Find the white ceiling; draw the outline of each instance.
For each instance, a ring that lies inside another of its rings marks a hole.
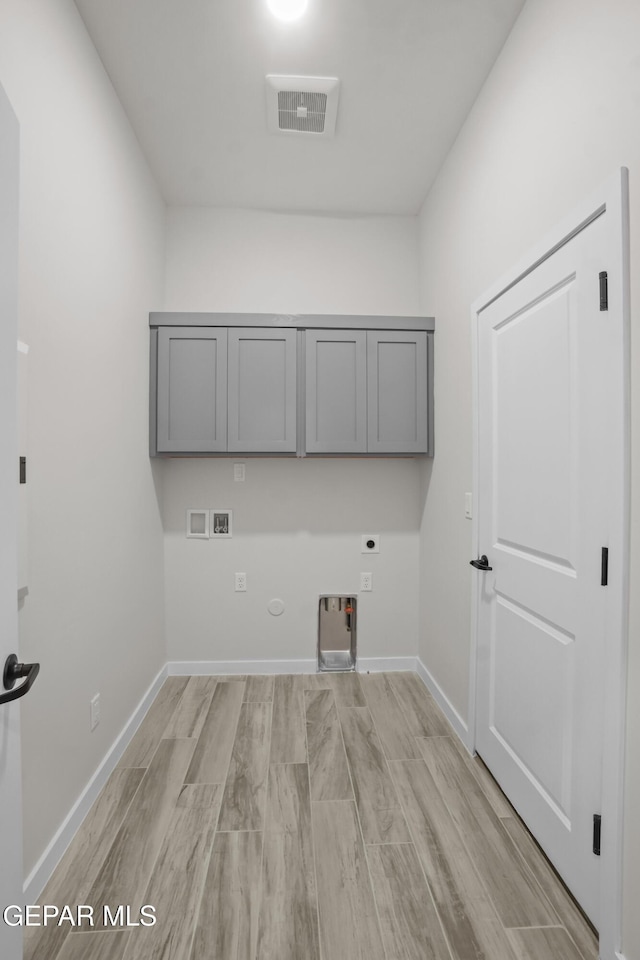
[[[303,20],[284,25],[271,16],[264,0],[74,0],[134,128],[167,203],[196,204],[335,214],[416,214],[523,5],[525,0],[311,0]],[[264,80],[267,73],[339,77],[341,86],[335,139],[268,134]]]

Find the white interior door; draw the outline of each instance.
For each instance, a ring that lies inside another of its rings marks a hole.
[[[18,174],[19,154],[18,123],[0,86],[0,694],[4,693],[1,675],[7,656],[17,652],[17,497],[18,463],[16,393],[17,350],[18,220]],[[0,848],[2,852],[0,872],[0,912],[12,904],[22,903],[22,822],[21,818],[19,705],[18,701],[0,705]],[[19,960],[22,956],[21,928],[8,926],[0,917],[0,956],[5,960]]]
[[[613,451],[610,413],[607,353],[612,335],[607,313],[600,310],[599,272],[613,267],[605,214],[596,219],[478,314],[478,547],[493,570],[474,573],[478,581],[476,705],[476,748],[594,924],[599,925],[600,861],[593,851],[593,817],[602,811],[603,683],[607,621],[607,587],[601,585],[602,548],[609,546]]]

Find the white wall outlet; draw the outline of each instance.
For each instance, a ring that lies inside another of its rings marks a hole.
[[[100,694],[98,693],[90,700],[90,730],[92,731],[96,728],[100,721]]]
[[[361,539],[361,551],[363,554],[378,553],[380,552],[380,535],[376,534],[369,534],[367,535],[363,535]]]
[[[235,572],[235,592],[246,592],[247,588],[247,580],[246,573],[242,572]]]
[[[233,468],[233,478],[235,482],[245,482],[245,463],[234,463]]]
[[[372,585],[372,572],[362,572],[360,579],[360,588],[362,592],[371,592],[373,588]]]
[[[472,493],[468,492],[465,495],[465,518],[472,519],[472,506],[473,502]]]

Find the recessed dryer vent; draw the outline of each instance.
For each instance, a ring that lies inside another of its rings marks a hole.
[[[321,596],[319,602],[318,666],[320,672],[352,671],[356,668],[356,598],[351,596]]]
[[[339,80],[334,78],[304,77],[269,75],[266,78],[268,127],[270,132],[331,137],[335,135],[339,87]]]

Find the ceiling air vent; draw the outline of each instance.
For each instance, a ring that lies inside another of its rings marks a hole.
[[[339,86],[339,80],[335,78],[301,77],[267,75],[266,80],[268,125],[270,132],[331,137],[335,134]]]

